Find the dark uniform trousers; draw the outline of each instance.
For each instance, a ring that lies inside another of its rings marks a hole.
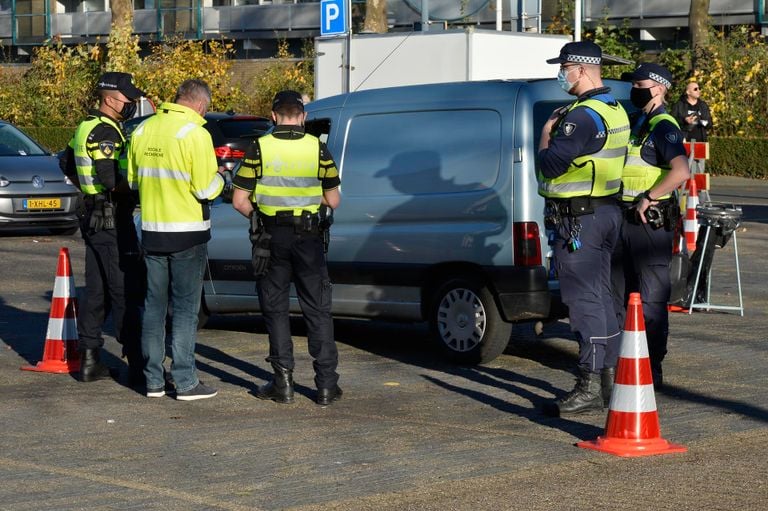
[[[267,274],[257,280],[257,291],[269,336],[270,354],[268,360],[277,363],[287,369],[294,370],[293,346],[290,329],[289,304],[290,285],[293,280],[307,329],[308,349],[313,359],[316,386],[320,389],[334,388],[338,381],[339,376],[336,371],[338,363],[338,353],[334,338],[333,323],[331,312],[331,286],[321,237],[315,225],[311,231],[300,232],[296,227],[289,225],[265,225],[265,229],[272,235],[270,265]]]
[[[670,262],[672,257],[673,239],[673,232],[664,228],[653,229],[650,225],[625,219],[622,224],[620,238],[613,255],[612,268],[612,276],[617,320],[622,328],[625,320],[627,300],[631,292],[640,292],[642,301],[644,321],[651,365],[659,367],[666,354],[669,325],[667,307],[671,292],[670,275]]]
[[[130,357],[140,355],[140,307],[142,306],[146,279],[144,265],[141,258],[133,218],[134,201],[127,197],[117,201],[115,213],[115,229],[93,231],[89,225],[94,203],[86,198],[86,210],[81,222],[81,231],[86,247],[85,277],[86,281],[85,297],[81,302],[78,318],[79,350],[103,347],[102,328],[107,314],[111,313],[116,338],[123,346],[123,354]]]
[[[604,367],[615,367],[618,357],[620,334],[615,314],[611,288],[611,257],[618,238],[621,221],[621,213],[619,205],[598,205],[593,213],[576,217],[581,227],[579,234],[581,248],[569,252],[564,234],[569,232],[573,218],[564,218],[565,225],[558,229],[554,250],[563,303],[568,306],[570,326],[579,341],[579,366],[589,371],[598,372]]]

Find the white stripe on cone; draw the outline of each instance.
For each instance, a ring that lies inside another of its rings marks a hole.
[[[72,292],[75,288],[74,277],[72,276],[68,277],[64,276],[56,276],[54,285],[53,294],[53,298],[72,298],[73,296]]]
[[[649,358],[646,335],[645,331],[631,331],[625,330],[623,334],[620,349],[619,358],[634,359]]]
[[[69,341],[78,339],[77,325],[75,318],[49,318],[48,326],[46,335],[46,339],[48,340]]]
[[[634,385],[614,384],[609,407],[611,411],[632,413],[655,412],[657,411],[653,386],[652,384],[646,385]]]

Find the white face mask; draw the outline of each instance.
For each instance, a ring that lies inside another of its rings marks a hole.
[[[568,69],[560,69],[557,76],[557,79],[561,88],[566,92],[569,93],[571,89],[575,86],[575,82],[571,82],[567,80],[568,73],[574,68],[572,67]]]

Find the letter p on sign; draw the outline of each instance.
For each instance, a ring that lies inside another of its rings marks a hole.
[[[347,33],[346,0],[321,0],[321,36],[346,34]]]

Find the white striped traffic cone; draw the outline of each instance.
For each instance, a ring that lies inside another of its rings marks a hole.
[[[640,293],[630,293],[624,332],[622,339],[615,381],[611,397],[604,435],[592,441],[578,442],[579,447],[601,451],[619,456],[632,457],[660,454],[686,452],[685,446],[672,444],[660,437],[660,427],[656,405]]]
[[[698,225],[697,214],[696,209],[699,203],[698,191],[695,179],[692,177],[687,184],[688,194],[686,200],[686,213],[684,223],[684,230],[687,251],[690,257],[696,249],[696,243],[699,226]]]
[[[43,360],[32,366],[22,366],[21,370],[56,373],[64,373],[79,372],[80,364],[77,352],[78,335],[76,322],[77,314],[77,302],[74,279],[72,273],[68,249],[62,246],[59,253],[55,282],[43,356]]]

